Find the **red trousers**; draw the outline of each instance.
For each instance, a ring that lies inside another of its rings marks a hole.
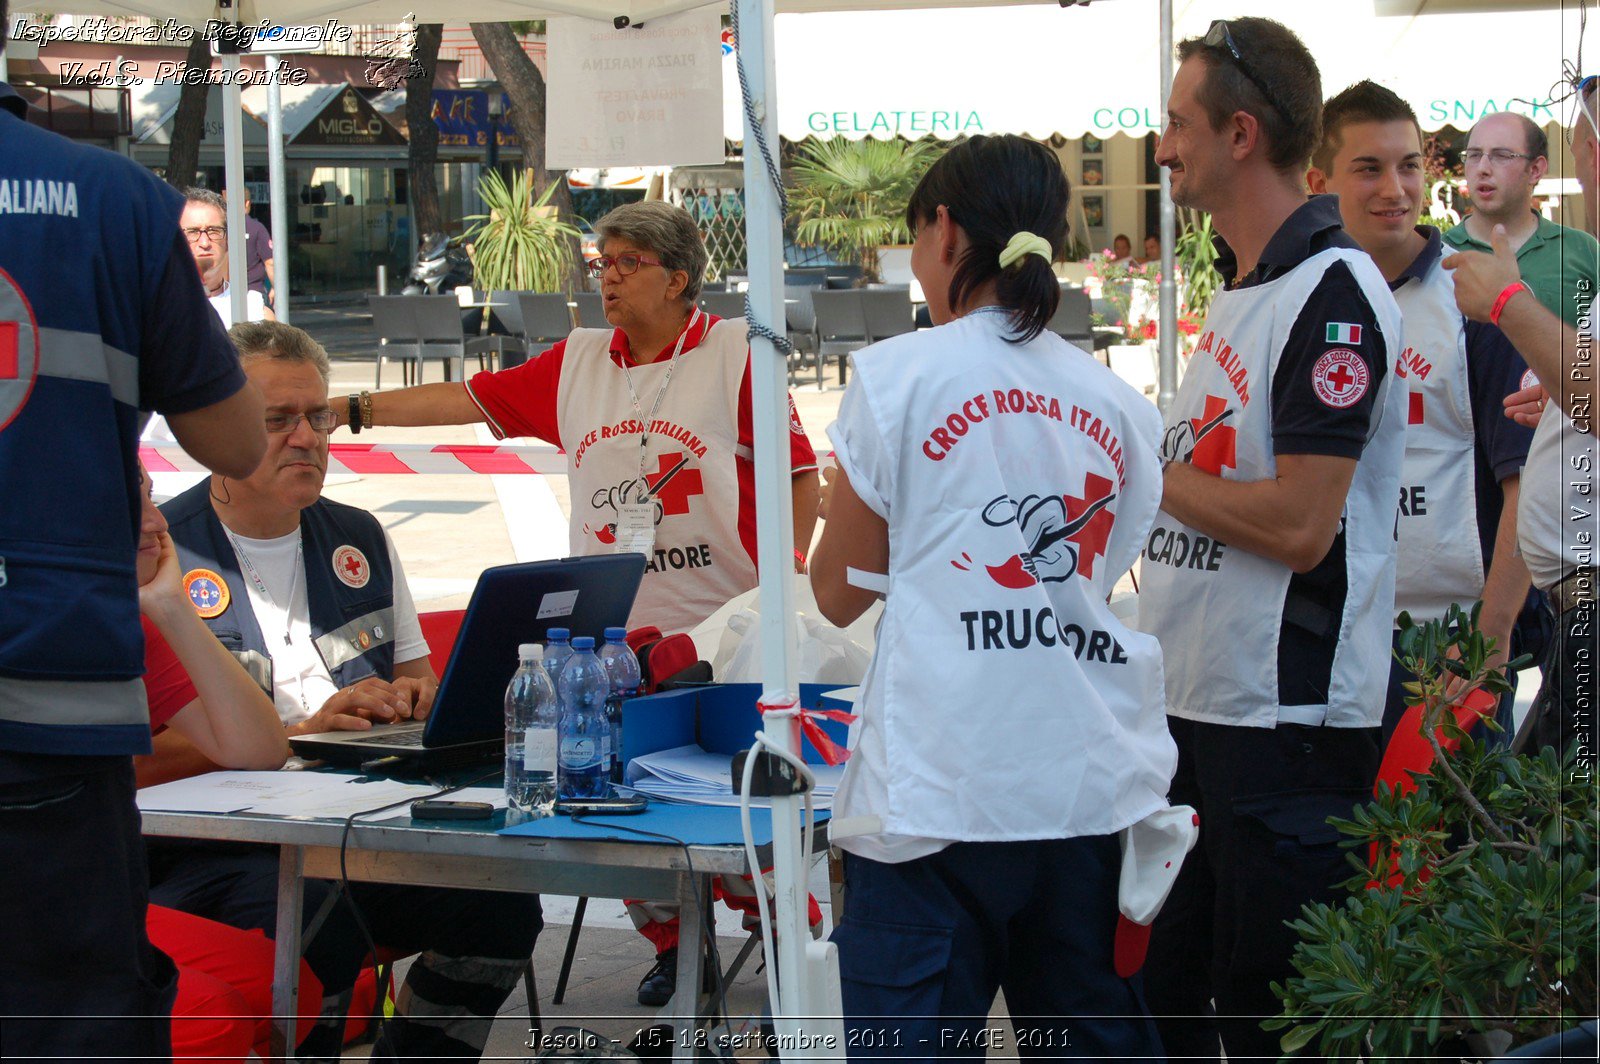
[[[172,959],[179,969],[178,992],[172,1015],[172,1047],[175,1060],[197,1058],[243,1060],[253,1048],[265,1058],[272,1015],[273,942],[260,932],[243,930],[152,904],[146,913],[149,939]],[[305,1037],[321,1010],[322,986],[303,960],[300,967],[296,1042]]]

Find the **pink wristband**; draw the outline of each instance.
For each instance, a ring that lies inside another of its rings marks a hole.
[[[1503,312],[1507,304],[1518,292],[1527,291],[1531,295],[1532,293],[1526,282],[1520,280],[1515,283],[1507,286],[1498,296],[1493,306],[1489,317],[1491,324],[1498,326]]]

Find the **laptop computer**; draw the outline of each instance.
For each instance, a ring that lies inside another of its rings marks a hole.
[[[300,757],[342,764],[364,764],[386,758],[384,769],[430,770],[490,760],[500,755],[504,741],[504,691],[518,665],[518,644],[545,641],[550,626],[569,628],[574,636],[593,635],[599,643],[605,627],[626,624],[647,563],[642,554],[614,554],[499,566],[484,570],[475,587],[429,717],[425,721],[378,725],[370,730],[316,733],[290,737],[291,748]]]

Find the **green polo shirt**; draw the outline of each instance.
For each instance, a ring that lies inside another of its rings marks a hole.
[[[1538,215],[1537,229],[1516,253],[1521,274],[1542,304],[1576,329],[1580,310],[1587,311],[1596,293],[1596,285],[1600,278],[1600,244],[1588,233],[1560,225]],[[1464,222],[1443,234],[1444,242],[1458,250],[1476,250],[1491,254],[1492,247],[1470,236]]]

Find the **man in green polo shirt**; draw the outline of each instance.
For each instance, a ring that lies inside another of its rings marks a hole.
[[[1575,328],[1580,307],[1586,308],[1595,297],[1597,243],[1588,233],[1551,222],[1532,209],[1533,190],[1548,168],[1548,139],[1543,129],[1526,116],[1507,111],[1485,116],[1473,127],[1462,155],[1466,181],[1475,210],[1464,222],[1444,234],[1443,240],[1456,250],[1474,250],[1491,253],[1490,236],[1496,224],[1504,226],[1523,278],[1546,307]]]

